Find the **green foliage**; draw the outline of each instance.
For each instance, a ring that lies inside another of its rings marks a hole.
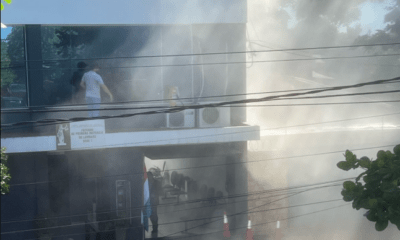
[[[357,156],[348,150],[344,153],[345,161],[342,161],[337,164],[338,168],[346,171],[360,167],[366,170],[358,176],[355,181],[347,181],[343,183],[343,189],[341,193],[344,201],[351,202],[354,209],[358,210],[362,208],[369,210],[366,215],[367,219],[375,223],[375,229],[378,231],[384,231],[390,222],[395,225],[400,231],[400,144],[394,147],[393,152],[380,150],[377,154],[377,159],[374,160],[364,157],[357,159]],[[362,177],[364,184],[360,182]]]
[[[3,195],[9,192],[9,182],[11,178],[8,167],[6,165],[7,161],[7,157],[5,153],[6,148],[1,148],[1,194]]]
[[[12,0],[4,0],[7,4],[11,4],[12,2]],[[1,11],[4,10],[4,5],[5,4],[1,3]]]
[[[16,76],[15,76],[14,72],[10,69],[9,70],[10,63],[10,59],[7,52],[8,48],[8,42],[2,40],[1,45],[1,67],[3,68],[1,71],[1,88],[6,87],[13,82]]]

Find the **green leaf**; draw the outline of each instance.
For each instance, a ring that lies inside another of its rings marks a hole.
[[[359,203],[359,200],[354,200],[352,204],[352,207],[357,210],[359,210],[361,207]]]
[[[2,2],[1,4],[1,10],[5,9],[4,8],[4,6]]]
[[[377,217],[376,212],[377,211],[371,210],[370,209],[368,216],[367,214],[367,219],[370,221],[374,222],[378,221],[379,218]]]
[[[354,199],[354,195],[352,194],[353,193],[346,190],[342,190],[341,193],[343,197],[343,200],[347,202],[349,202],[353,200]]]
[[[339,168],[346,171],[350,170],[352,166],[348,162],[342,161],[338,163],[337,166]]]
[[[361,173],[356,179],[356,182],[358,182],[362,176],[366,174],[366,172]]]
[[[384,158],[385,154],[386,154],[385,151],[381,150],[379,151],[378,151],[377,155],[378,159],[380,159]]]
[[[360,162],[358,162],[361,167],[365,168],[369,168],[371,164],[369,159],[367,157],[363,157],[358,161]]]
[[[392,183],[395,188],[398,184],[399,180],[400,179],[395,179]]]
[[[9,4],[13,3],[12,2],[12,0],[3,0]]]
[[[377,160],[377,164],[379,168],[382,168],[385,164],[384,160],[382,159],[384,158],[381,158]]]
[[[389,173],[391,173],[392,170],[387,168],[383,168],[381,169],[377,172],[381,175],[385,175]]]
[[[391,206],[390,205],[388,209],[390,215],[391,214],[395,214],[395,211],[393,207]]]
[[[385,192],[394,192],[394,189],[395,191],[397,185],[394,185],[393,182],[382,182],[381,186],[381,190]],[[397,184],[397,181],[396,182]]]
[[[398,156],[400,156],[400,144],[398,145],[396,145],[393,150],[394,154]]]
[[[392,173],[390,173],[386,174],[383,178],[383,179],[387,179],[391,177],[392,175]]]
[[[378,204],[378,200],[376,199],[369,199],[369,204],[371,208],[373,208]]]
[[[360,206],[363,208],[367,209],[371,209],[370,208],[369,200],[367,199],[362,199],[360,202]]]
[[[350,181],[347,181],[343,183],[343,187],[347,190],[349,191],[353,191],[356,186],[354,182]]]
[[[383,220],[379,219],[376,223],[375,225],[375,229],[378,231],[382,231],[385,230],[388,225],[388,220]]]
[[[392,194],[391,194],[388,192],[384,192],[382,196],[384,200],[389,201],[392,199]]]
[[[357,160],[356,155],[354,155],[351,151],[347,150],[346,149],[345,158],[346,156],[346,161],[351,164],[354,164]]]
[[[351,195],[347,195],[343,197],[343,199],[345,202],[349,202],[353,201],[354,197],[350,196]]]

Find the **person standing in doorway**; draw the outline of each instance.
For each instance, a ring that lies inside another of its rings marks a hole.
[[[74,72],[71,80],[71,84],[73,88],[73,96],[72,94],[73,102],[76,104],[83,103],[83,91],[81,91],[81,87],[80,85],[81,81],[86,69],[87,65],[85,62],[79,62],[77,65],[78,70]]]
[[[150,197],[151,211],[152,209],[150,219],[152,223],[152,227],[153,229],[151,233],[152,237],[158,237],[158,218],[157,207],[159,204],[159,194],[161,190],[161,182],[159,177],[155,176],[155,172],[150,170],[147,174],[149,182]]]
[[[95,117],[99,116],[99,111],[101,100],[100,92],[100,88],[109,95],[111,101],[113,101],[113,96],[112,94],[104,83],[100,75],[97,73],[100,69],[97,63],[94,63],[90,65],[88,72],[84,74],[80,85],[82,88],[86,89],[86,103],[88,104],[89,112],[89,117]]]

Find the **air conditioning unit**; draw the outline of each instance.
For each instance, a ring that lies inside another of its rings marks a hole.
[[[230,107],[229,105],[226,105],[222,106],[216,107],[212,107],[200,108],[198,118],[199,122],[199,127],[201,128],[214,127],[225,127],[230,126]],[[209,104],[211,103],[203,102],[202,105],[205,104]]]
[[[193,109],[187,109],[182,111],[173,113],[167,113],[166,116],[166,127],[169,128],[194,128],[195,126],[195,110]]]

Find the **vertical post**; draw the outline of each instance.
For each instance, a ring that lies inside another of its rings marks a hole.
[[[26,51],[27,70],[28,68],[27,75],[28,83],[27,89],[29,93],[29,99],[28,101],[31,106],[39,106],[44,104],[43,84],[42,61],[41,31],[41,25],[26,25],[25,35],[26,43]]]
[[[162,30],[163,32],[163,28],[161,25],[160,35],[161,51],[160,58],[161,62],[161,66],[160,70],[161,74],[161,80],[162,94],[164,100],[166,96],[165,95],[164,83],[163,78],[163,37]]]
[[[28,59],[27,48],[26,25],[23,30],[24,44],[24,48],[25,66],[25,70],[26,84],[27,96],[26,94],[27,101],[27,105],[29,108],[30,104],[29,82],[28,71]]]
[[[193,24],[190,25],[191,39],[191,52],[192,56],[191,56],[192,72],[192,100],[194,103],[194,64],[193,66],[194,62],[194,55],[193,57],[194,52],[193,37]]]
[[[225,84],[224,95],[227,95],[228,81],[229,81],[228,78],[228,66],[229,68],[228,59],[228,45],[226,42],[226,47],[225,62],[226,62],[225,67],[225,80],[226,80]]]

